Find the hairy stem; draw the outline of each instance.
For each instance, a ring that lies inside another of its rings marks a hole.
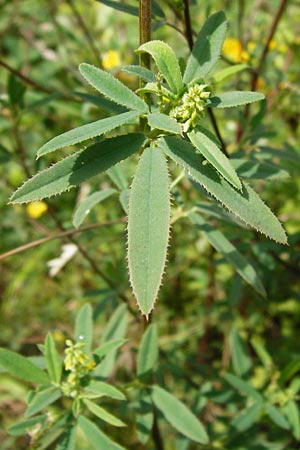
[[[141,45],[151,40],[151,0],[139,0],[139,41],[140,45]],[[150,70],[150,55],[147,53],[140,53],[140,65]]]

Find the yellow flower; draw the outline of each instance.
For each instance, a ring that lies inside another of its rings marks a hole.
[[[42,201],[35,201],[30,203],[29,203],[26,210],[29,217],[35,219],[39,218],[41,216],[47,211],[48,207],[46,203]]]
[[[110,51],[104,53],[102,57],[102,65],[104,69],[108,70],[112,69],[121,65],[121,61],[119,52],[114,50],[108,50]]]
[[[225,56],[228,58],[233,62],[240,63],[238,62],[246,61],[250,58],[249,57],[248,53],[244,50],[243,49],[241,44],[239,40],[234,38],[226,38],[224,42],[222,50]]]

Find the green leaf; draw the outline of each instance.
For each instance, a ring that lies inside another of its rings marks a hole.
[[[265,410],[270,419],[279,427],[287,430],[290,429],[290,426],[286,419],[280,410],[271,404],[267,403],[265,405]]]
[[[138,16],[139,15],[139,11],[138,8],[133,6],[118,2],[119,1],[107,0],[96,0],[99,2],[107,6],[112,8],[126,13],[134,16]]]
[[[121,427],[126,426],[126,424],[119,419],[113,415],[111,414],[103,408],[93,402],[89,400],[85,399],[84,402],[85,404],[89,410],[91,412],[99,418],[107,423],[108,423],[114,426]]]
[[[233,327],[230,334],[230,349],[232,362],[234,370],[238,376],[242,377],[248,373],[252,366],[252,364],[245,345],[239,334],[237,328]]]
[[[25,417],[29,417],[39,412],[60,398],[62,395],[61,391],[51,386],[40,390],[36,392],[31,400],[28,405],[28,407],[25,413]]]
[[[170,201],[168,173],[166,160],[161,150],[157,148],[146,148],[141,157],[135,173],[130,195],[128,222],[128,260],[130,280],[138,305],[144,315],[148,316],[153,308],[161,282],[166,260],[170,221]]]
[[[154,419],[153,406],[151,398],[147,390],[143,389],[138,392],[139,400],[139,408],[136,415],[136,422],[138,437],[141,443],[145,445],[151,435]]]
[[[17,423],[13,425],[8,428],[8,433],[13,436],[20,436],[26,434],[28,430],[35,427],[36,424],[40,424],[41,428],[42,427],[46,424],[48,416],[49,415],[45,414],[43,415],[37,416],[33,418],[23,421]]]
[[[105,343],[114,340],[122,339],[124,338],[128,322],[127,308],[125,304],[121,304],[114,312],[111,317],[102,335],[102,342]],[[97,370],[101,377],[108,377],[111,373],[113,369],[117,356],[117,349],[110,351],[110,352],[101,363],[97,366]]]
[[[73,92],[73,94],[81,98],[87,102],[97,106],[106,111],[116,114],[121,114],[128,111],[128,109],[106,98],[102,97],[101,97],[97,94],[98,95],[93,95],[85,93],[77,92]]]
[[[237,159],[231,158],[230,161],[232,165],[240,176],[247,179],[252,179],[279,180],[289,178],[289,173],[285,170],[273,164],[257,160],[258,159],[247,159],[239,158]]]
[[[282,369],[279,380],[279,384],[282,386],[294,376],[300,369],[300,360],[298,357],[297,359],[293,359]]]
[[[85,392],[90,392],[96,394],[100,397],[105,396],[118,400],[126,400],[126,396],[120,390],[113,386],[107,383],[100,381],[95,380],[91,380],[87,386]]]
[[[118,104],[120,104],[130,109],[139,111],[139,112],[143,113],[148,111],[148,105],[144,101],[117,79],[107,72],[86,63],[82,63],[79,67],[81,73],[88,83],[105,96],[114,101]]]
[[[168,84],[173,93],[181,93],[183,86],[182,81],[182,77],[178,61],[176,56],[174,52],[169,45],[162,41],[157,40],[153,40],[145,43],[138,48],[136,52],[145,52],[150,54],[154,60],[157,66],[160,73],[164,78]]]
[[[248,407],[237,416],[236,416],[231,425],[234,428],[238,431],[241,432],[248,430],[258,419],[261,414],[263,409],[263,404],[259,400]]]
[[[265,98],[264,94],[256,92],[248,91],[231,91],[233,92],[228,92],[212,97],[208,100],[208,106],[219,108],[227,108],[239,106],[262,100]]]
[[[235,64],[235,65],[228,67],[217,72],[211,75],[211,79],[213,83],[220,83],[225,80],[225,79],[242,71],[246,69],[250,69],[250,67],[246,64]]]
[[[49,332],[45,340],[45,354],[47,365],[48,373],[51,380],[55,383],[60,383],[62,372],[62,359],[57,350],[55,342],[52,335]]]
[[[242,183],[243,189],[242,193],[236,190],[215,172],[213,168],[208,165],[203,165],[203,158],[195,152],[193,146],[189,143],[175,137],[166,137],[159,139],[159,146],[164,150],[166,154],[185,169],[193,179],[206,189],[209,193],[225,206],[229,211],[233,213],[240,219],[249,225],[272,239],[281,243],[286,244],[287,240],[285,232],[277,218],[273,214],[254,191],[246,183]]]
[[[98,349],[97,349],[92,353],[98,358],[103,358],[111,352],[116,350],[128,340],[125,339],[116,339],[114,340],[110,340],[101,345]]]
[[[106,170],[117,163],[137,152],[143,143],[145,137],[141,134],[129,134],[105,140],[65,158],[44,171],[40,172],[21,186],[13,195],[11,199],[11,203],[25,203],[59,194],[73,187]]]
[[[83,351],[89,353],[91,349],[93,337],[93,324],[92,309],[90,304],[86,303],[78,312],[76,317],[75,326],[75,336],[76,342],[84,343],[85,346]]]
[[[155,324],[151,324],[147,329],[143,336],[139,349],[137,357],[137,375],[142,376],[148,374],[153,368],[157,360],[159,351],[158,342],[158,338],[157,327]]]
[[[240,190],[242,189],[241,181],[240,181],[238,176],[230,161],[215,143],[213,135],[209,131],[204,128],[199,126],[196,130],[188,133],[188,137],[197,150],[206,158],[225,179],[235,187]]]
[[[176,134],[180,134],[182,133],[182,129],[180,125],[175,119],[170,117],[165,114],[157,113],[152,113],[147,116],[148,123],[152,129],[156,129],[164,131],[168,133]]]
[[[251,384],[232,374],[228,373],[227,372],[224,376],[225,380],[236,389],[243,394],[251,397],[255,400],[262,402],[263,399],[259,392],[254,389]]]
[[[70,146],[101,135],[125,124],[136,121],[141,113],[134,111],[129,111],[121,114],[96,121],[71,130],[55,137],[39,149],[37,153],[37,157],[40,157],[63,147]]]
[[[167,391],[156,385],[151,387],[152,393],[152,398],[155,405],[163,414],[168,422],[181,433],[190,439],[201,444],[208,444],[209,440],[208,436],[203,426],[194,414],[180,401]]]
[[[206,76],[216,62],[220,55],[227,28],[227,22],[223,11],[219,11],[209,17],[205,23],[198,36],[191,54],[188,60],[186,69],[184,74],[183,81],[187,84],[197,78],[204,77]]]
[[[93,446],[97,450],[101,449],[106,450],[125,450],[125,448],[114,442],[108,437],[92,422],[88,419],[82,416],[79,416],[78,423],[85,435],[88,440]]]
[[[283,407],[283,409],[285,413],[289,423],[291,427],[292,432],[295,439],[300,440],[300,416],[299,407],[298,403],[294,400],[289,400]]]
[[[75,440],[75,427],[72,427],[65,431],[65,432],[58,444],[55,448],[55,450],[74,450],[76,441]]]
[[[213,247],[224,256],[228,262],[232,264],[241,277],[255,289],[258,293],[264,297],[266,297],[266,293],[263,285],[255,268],[237,249],[219,230],[213,228],[209,223],[205,222],[199,214],[193,213],[189,213],[190,218],[205,235]],[[243,374],[236,372],[240,375]]]
[[[95,192],[85,198],[79,205],[75,211],[73,218],[73,224],[77,229],[81,225],[85,218],[89,213],[92,208],[97,204],[109,197],[117,191],[114,189],[110,188]]]
[[[122,67],[121,70],[137,76],[147,82],[156,82],[156,78],[155,76],[150,70],[138,65],[128,65]]]
[[[6,349],[0,348],[0,366],[2,367],[11,374],[25,381],[33,383],[43,384],[49,382],[49,379],[46,373],[42,370],[29,361],[24,357],[16,353]]]
[[[128,182],[127,177],[125,173],[124,167],[122,163],[119,163],[107,170],[107,174],[113,182],[118,188],[119,190],[123,190],[128,188]]]

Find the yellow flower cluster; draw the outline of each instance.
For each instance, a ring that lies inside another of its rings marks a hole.
[[[64,364],[66,371],[70,372],[68,376],[66,381],[62,385],[62,390],[65,395],[70,397],[75,398],[80,394],[81,385],[79,380],[87,375],[91,371],[95,368],[95,363],[92,358],[91,358],[82,351],[82,348],[86,345],[83,343],[78,343],[74,344],[71,340],[67,340],[66,343],[67,347],[65,351],[66,356],[64,360]]]

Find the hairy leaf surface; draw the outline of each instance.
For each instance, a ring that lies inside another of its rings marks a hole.
[[[142,313],[147,316],[151,311],[157,296],[165,266],[169,234],[170,214],[170,202],[168,173],[166,160],[162,151],[157,148],[146,148],[141,157],[134,178],[131,190],[129,202],[128,231],[128,259],[130,279],[134,294]]]
[[[238,217],[249,225],[272,239],[281,243],[286,244],[287,240],[285,232],[278,220],[251,187],[244,183],[242,183],[243,188],[242,192],[236,190],[225,180],[216,173],[213,168],[208,165],[203,165],[203,159],[201,155],[197,154],[191,144],[175,137],[167,137],[159,139],[159,144],[169,157],[185,168],[192,178],[205,188],[207,192],[213,196]]]
[[[231,92],[227,92],[210,98],[208,104],[209,106],[219,108],[227,108],[239,106],[262,100],[265,98],[264,94],[256,92],[248,91],[233,91]]]
[[[168,133],[177,134],[181,134],[182,130],[182,129],[180,125],[175,119],[170,117],[165,114],[157,113],[152,113],[147,116],[148,122],[151,128],[156,129],[158,129],[164,131]]]
[[[198,36],[191,54],[188,60],[186,69],[184,74],[183,81],[187,84],[197,78],[204,77],[206,76],[216,62],[220,55],[227,28],[227,22],[223,11],[219,11],[209,17],[205,23]]]
[[[179,65],[177,58],[174,52],[169,45],[162,41],[157,40],[153,40],[145,43],[138,48],[137,52],[145,52],[150,54],[153,58],[162,76],[164,77],[170,88],[174,93],[180,93],[182,89],[183,85],[182,81],[182,77]]]
[[[67,157],[55,164],[51,167],[39,173],[24,183],[13,195],[11,199],[11,203],[25,203],[59,194],[79,184],[104,171],[138,151],[144,140],[143,134],[129,134],[109,139],[103,141]]]
[[[36,156],[40,157],[60,148],[73,145],[106,133],[120,126],[136,120],[139,117],[140,113],[135,111],[130,111],[115,116],[99,120],[76,128],[55,137],[39,149]]]
[[[195,147],[215,168],[224,178],[236,188],[241,190],[242,188],[241,182],[237,174],[230,161],[226,156],[215,143],[212,136],[210,132],[202,127],[199,127],[188,134],[189,139]]]
[[[79,67],[80,72],[90,85],[100,92],[105,96],[119,104],[120,104],[130,109],[139,111],[143,113],[148,111],[148,105],[139,97],[116,78],[111,75],[111,74],[93,66],[85,63],[81,63]]]

